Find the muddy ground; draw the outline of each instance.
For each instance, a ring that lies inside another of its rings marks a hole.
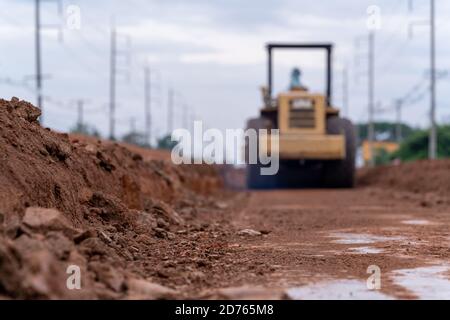
[[[42,128],[37,121],[39,111],[25,102],[0,100],[0,294],[1,298],[51,299],[68,298],[97,299],[267,298],[271,299],[346,298],[450,298],[450,165],[449,161],[422,162],[359,172],[357,189],[349,190],[280,190],[260,192],[230,191],[224,188],[219,173],[224,170],[205,166],[174,166],[164,153],[78,136],[70,136]],[[369,291],[367,283],[369,265],[380,269],[381,289]],[[68,289],[67,280],[73,267],[80,267],[81,289]]]

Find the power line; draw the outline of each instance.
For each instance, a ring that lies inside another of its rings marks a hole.
[[[395,44],[399,42],[394,39],[398,36],[400,30],[407,25],[407,19],[405,20],[396,18],[394,27],[388,38],[378,44],[378,51],[376,55],[378,64],[383,63],[386,57],[394,56],[391,54],[389,54],[390,48]],[[396,1],[396,6],[392,8],[394,12],[401,4],[401,1]],[[386,29],[385,25],[389,23],[384,22],[383,27],[384,31]],[[402,49],[402,46],[397,47]],[[389,18],[394,19],[392,16]],[[395,50],[396,53],[399,50]],[[388,60],[391,61],[391,59]]]
[[[342,107],[344,111],[344,115],[347,117],[349,116],[348,93],[349,88],[348,83],[348,67],[349,66],[345,65],[342,72],[343,81],[342,82],[343,101],[343,105]]]
[[[437,155],[437,140],[436,117],[436,51],[435,26],[436,28],[435,17],[435,0],[429,0],[429,19],[426,23],[429,25],[430,31],[429,40],[430,38],[430,70],[429,79],[430,83],[429,87],[430,93],[430,111],[429,115],[430,119],[429,144],[429,159],[436,159]],[[410,5],[410,9],[412,9],[413,0],[408,1]],[[414,24],[414,23],[410,25],[411,31]]]
[[[41,26],[40,15],[40,0],[35,0],[35,49],[36,71],[36,80],[37,102],[37,107],[41,109],[41,120],[43,123],[43,115],[42,94],[42,76],[41,71],[42,73],[41,66],[41,37],[40,30]]]
[[[147,65],[144,69],[144,79],[145,77],[144,83],[145,95],[144,99],[145,115],[145,135],[146,143],[151,146],[151,137],[152,139],[151,132],[151,119],[152,121],[151,114],[151,74],[150,69]]]
[[[174,90],[170,87],[169,86],[168,93],[168,102],[167,125],[168,134],[171,134],[173,130],[174,126],[174,119],[173,115],[174,103]]]
[[[373,144],[375,139],[374,118],[374,111],[375,79],[374,60],[375,38],[375,33],[373,30],[369,32],[368,45],[368,111],[369,115],[368,132],[368,137],[370,148],[371,159],[370,160],[370,165],[373,166],[375,165],[374,150]]]
[[[23,26],[25,25],[14,18],[8,15],[6,15],[4,11],[0,11],[0,18],[4,20],[9,25],[21,28],[25,27]]]
[[[119,44],[118,42],[119,36],[124,36],[117,32],[114,20],[113,20],[111,28],[110,37],[110,68],[109,91],[109,136],[111,140],[115,140],[115,126],[116,118],[115,120],[116,104],[116,88],[117,76],[122,70],[118,68],[118,56],[124,54],[129,55],[128,51],[119,50]],[[129,39],[127,36],[127,44],[129,44]]]
[[[402,100],[398,99],[395,103],[396,113],[396,139],[397,143],[400,143],[402,140]]]
[[[430,117],[431,127],[430,132],[429,153],[429,157],[434,160],[437,156],[437,140],[436,117],[436,79],[435,38],[435,0],[430,0],[430,64],[430,92],[430,102],[431,106]]]
[[[115,120],[116,98],[116,28],[114,24],[111,29],[110,42],[111,40],[110,49],[110,99],[109,122],[109,138],[114,141],[115,137]]]
[[[41,44],[41,28],[43,27],[41,21],[41,0],[35,0],[35,61],[36,75],[35,73],[36,81],[37,107],[41,109],[40,121],[43,122],[43,88],[42,67]],[[58,6],[58,12],[61,16],[62,13],[61,8],[61,0],[47,0],[50,1],[55,1]]]

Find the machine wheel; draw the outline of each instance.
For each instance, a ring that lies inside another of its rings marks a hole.
[[[276,175],[270,176],[265,175],[261,175],[260,171],[263,166],[258,160],[258,164],[246,164],[246,183],[248,189],[267,189],[276,188],[277,184],[277,180]],[[255,130],[264,129],[270,129],[270,120],[263,118],[255,118],[248,120],[247,125],[247,129],[257,129]],[[246,144],[245,153],[246,157],[246,161],[248,161],[248,154],[249,150],[247,142]]]
[[[320,163],[316,162],[303,162],[303,163],[299,160],[281,160],[280,163],[280,167],[279,172],[277,175],[277,184],[279,188],[289,189],[293,188],[297,189],[306,188],[316,188],[320,187],[321,181],[320,179],[321,175],[321,167]]]
[[[342,134],[345,136],[346,158],[342,160],[324,162],[323,171],[323,186],[330,188],[352,188],[355,184],[355,164],[356,142],[355,134],[353,124],[347,119],[336,117],[332,117],[327,120],[327,134]]]

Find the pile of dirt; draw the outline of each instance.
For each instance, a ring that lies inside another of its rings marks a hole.
[[[161,158],[152,160],[119,144],[61,134],[41,127],[38,121],[40,110],[27,102],[14,98],[10,101],[0,100],[0,297],[7,298],[162,298],[173,297],[177,292],[160,284],[170,277],[166,285],[172,285],[185,276],[193,282],[203,277],[193,266],[212,265],[210,257],[203,256],[206,251],[219,257],[222,253],[216,239],[227,232],[219,225],[208,225],[201,218],[203,208],[211,208],[211,213],[222,207],[211,197],[223,187],[214,168],[207,166],[176,166]],[[184,271],[171,276],[166,264],[174,263],[172,257],[184,260]],[[202,230],[217,235],[203,240]],[[81,275],[81,290],[77,288],[77,274]]]
[[[434,203],[438,204],[450,201],[450,160],[441,159],[443,160],[425,160],[395,165],[381,166],[372,169],[367,168],[361,169],[358,173],[358,186],[370,186],[407,192],[422,196],[424,199],[422,204],[426,205]]]

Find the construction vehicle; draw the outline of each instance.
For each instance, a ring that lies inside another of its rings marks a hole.
[[[379,156],[383,153],[389,155],[393,153],[398,150],[400,146],[398,142],[386,141],[372,141],[364,140],[362,143],[362,157],[365,166],[369,166],[372,158],[372,150],[374,153],[375,157]]]
[[[355,154],[356,148],[354,128],[350,121],[339,116],[339,110],[332,105],[332,44],[290,44],[267,44],[268,64],[267,86],[262,89],[264,105],[260,112],[260,116],[247,122],[247,129],[279,129],[279,169],[276,175],[262,175],[260,169],[265,166],[260,162],[246,165],[247,186],[252,189],[313,187],[348,188],[354,187],[355,173]],[[326,94],[312,93],[299,81],[300,70],[293,69],[290,91],[278,93],[276,98],[272,98],[272,54],[274,49],[320,49],[326,51]],[[269,136],[259,136],[258,141],[258,148],[263,148],[265,152],[271,152],[270,147]],[[246,146],[246,154],[248,154],[249,146],[247,141]]]

